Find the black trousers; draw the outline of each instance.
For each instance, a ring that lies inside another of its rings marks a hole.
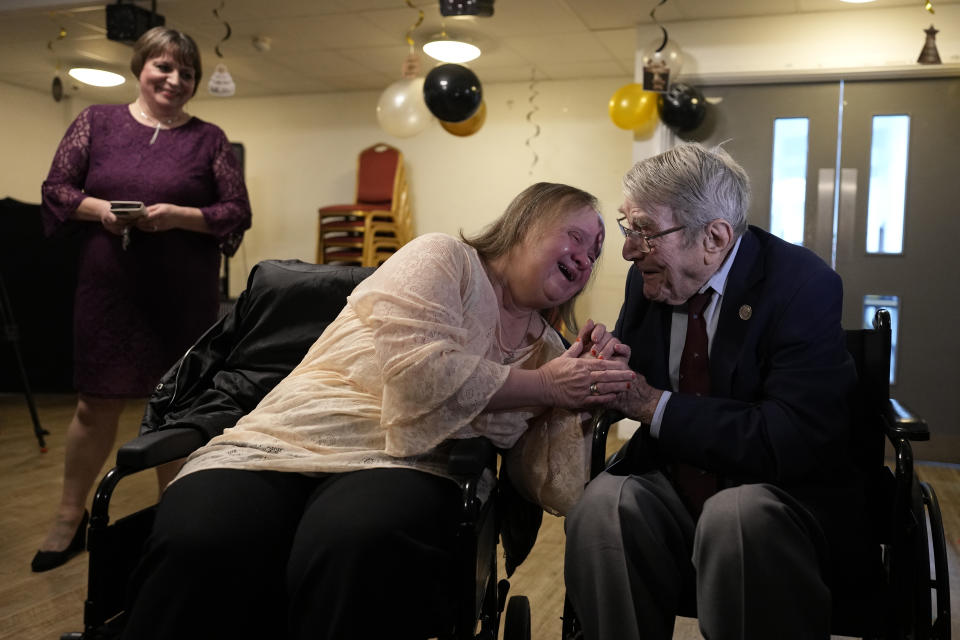
[[[453,610],[450,591],[460,490],[452,481],[425,473],[403,469],[372,469],[317,478],[294,473],[258,471],[210,470],[193,473],[172,484],[161,501],[153,531],[131,585],[134,600],[123,637],[131,640],[211,638],[422,638],[438,634]]]

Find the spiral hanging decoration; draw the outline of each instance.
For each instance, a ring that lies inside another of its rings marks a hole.
[[[526,121],[535,127],[533,134],[526,139],[525,145],[532,151],[533,157],[528,174],[532,177],[534,168],[538,161],[539,157],[532,145],[530,142],[540,135],[541,128],[539,124],[533,121],[533,116],[540,108],[533,102],[539,93],[536,89],[537,81],[535,67],[531,72],[531,80],[529,85],[530,95],[528,101],[531,107],[526,116]]]
[[[407,6],[412,9],[417,10],[419,14],[418,20],[407,30],[406,37],[406,41],[410,49],[410,54],[414,53],[415,44],[412,35],[413,31],[421,25],[424,19],[424,12],[412,4],[411,0],[405,0]]]
[[[219,8],[215,8],[212,12],[215,18],[221,22],[226,27],[226,34],[214,48],[215,52],[219,58],[223,58],[224,57],[219,47],[230,38],[232,34],[232,29],[229,23],[221,17],[220,13],[223,9],[225,5],[225,0],[221,0]]]
[[[663,39],[660,45],[656,50],[658,52],[662,51],[667,44],[668,40],[668,33],[665,27],[658,22],[655,16],[655,12],[659,7],[667,2],[667,0],[660,0],[657,5],[655,5],[649,14],[654,23],[659,27],[663,35]]]

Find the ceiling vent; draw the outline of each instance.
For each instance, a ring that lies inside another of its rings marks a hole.
[[[468,16],[491,17],[493,14],[493,8],[494,0],[439,0],[440,9],[441,15],[445,17],[458,16]]]

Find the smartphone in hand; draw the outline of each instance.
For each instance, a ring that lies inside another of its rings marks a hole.
[[[132,221],[146,214],[144,203],[137,201],[110,201],[111,212],[120,220],[127,221]]]

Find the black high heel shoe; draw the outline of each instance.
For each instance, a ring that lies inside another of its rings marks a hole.
[[[44,572],[60,566],[66,563],[69,559],[85,550],[87,524],[89,519],[89,514],[85,509],[83,517],[73,538],[67,548],[61,551],[38,551],[34,557],[31,564],[33,572]]]

